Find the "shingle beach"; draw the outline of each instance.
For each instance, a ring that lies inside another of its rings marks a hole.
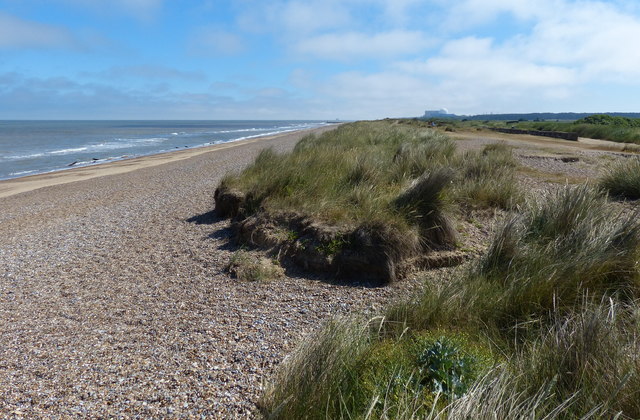
[[[213,193],[221,178],[229,171],[237,171],[248,165],[262,148],[271,147],[280,152],[290,150],[306,132],[296,132],[271,137],[96,166],[0,182],[0,417],[5,418],[235,418],[254,417],[260,392],[274,369],[302,338],[335,314],[376,309],[408,290],[410,281],[383,288],[341,286],[311,279],[290,277],[268,283],[243,282],[230,277],[224,270],[236,248],[229,243],[229,222],[210,216],[197,218],[213,209]]]

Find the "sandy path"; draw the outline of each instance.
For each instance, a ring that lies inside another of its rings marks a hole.
[[[234,249],[227,245],[227,221],[213,220],[213,224],[190,224],[189,218],[213,209],[213,191],[224,172],[241,169],[264,147],[271,146],[281,151],[289,150],[304,133],[295,133],[237,145],[137,170],[46,187],[0,198],[0,417],[78,416],[99,417],[109,416],[176,417],[194,416],[235,417],[251,416],[262,382],[301,336],[333,314],[374,306],[397,293],[397,289],[373,289],[335,286],[311,280],[289,278],[272,284],[238,283],[222,271]]]

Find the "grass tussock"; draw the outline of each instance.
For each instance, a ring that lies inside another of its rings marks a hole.
[[[232,257],[228,265],[227,269],[230,274],[239,280],[243,281],[260,282],[267,282],[275,280],[284,276],[284,270],[280,265],[267,258],[255,255],[243,250],[238,250]]]
[[[637,262],[640,243],[640,227],[635,215],[616,214],[605,196],[589,186],[565,187],[526,203],[495,230],[490,249],[480,261],[429,283],[417,297],[390,307],[382,320],[366,323],[355,321],[336,332],[332,324],[318,333],[323,338],[308,341],[283,367],[263,400],[262,410],[270,418],[433,419],[505,418],[640,418],[640,294]],[[296,389],[305,387],[304,394]]]
[[[257,403],[267,418],[282,419],[327,418],[323,413],[340,412],[343,402],[334,396],[341,394],[341,388],[356,374],[354,361],[360,359],[369,346],[368,324],[344,319],[337,319],[327,324],[310,338],[282,363],[289,368],[279,370],[275,379],[266,389],[263,398]]]
[[[445,203],[437,194],[449,195],[448,184],[456,185],[458,201],[472,202],[477,200],[487,205],[506,206],[516,188],[512,178],[516,164],[511,154],[511,149],[503,144],[489,145],[482,152],[467,153],[460,157],[455,155],[455,144],[447,136],[434,130],[393,126],[383,122],[346,124],[319,137],[309,136],[301,140],[290,154],[280,155],[271,150],[264,150],[249,168],[239,175],[226,177],[222,183],[223,188],[240,190],[246,194],[243,211],[246,216],[261,211],[295,212],[312,215],[323,220],[339,224],[357,224],[363,220],[408,220],[415,220],[414,208],[406,215],[394,205],[402,194],[417,180],[433,174],[432,179],[442,179],[447,169],[453,173],[446,182],[438,184],[440,189],[431,193],[439,203]],[[503,191],[496,191],[501,183]],[[423,220],[429,213],[420,216]]]
[[[281,212],[293,212],[312,216],[325,222],[347,225],[357,225],[364,221],[375,220],[393,222],[405,221],[403,215],[395,210],[393,202],[409,183],[448,160],[454,154],[455,146],[451,140],[439,133],[428,130],[403,129],[380,122],[376,123],[360,123],[344,125],[319,137],[307,136],[299,142],[292,153],[281,155],[269,150],[263,151],[249,168],[237,177],[225,179],[225,186],[246,192],[247,199],[243,209],[246,216],[260,211]]]
[[[368,249],[389,260],[388,269],[377,270],[392,281],[395,272],[396,258],[402,259],[435,249],[451,249],[457,242],[458,237],[452,222],[455,207],[460,204],[484,207],[512,207],[518,193],[513,175],[515,164],[509,148],[501,144],[488,146],[482,151],[458,156],[452,139],[435,130],[398,125],[381,121],[345,124],[318,137],[311,135],[302,139],[290,154],[278,154],[271,150],[262,150],[253,164],[240,174],[224,177],[216,197],[227,197],[226,207],[218,206],[222,213],[244,219],[258,215],[278,219],[287,214],[335,227],[343,238],[348,238],[341,251],[332,261],[334,265]],[[288,244],[288,249],[302,249],[306,244]],[[352,274],[347,267],[341,266],[337,271]],[[316,247],[321,250],[331,245],[324,242]],[[306,240],[301,231],[297,235]],[[368,246],[374,242],[381,246]]]
[[[640,388],[640,330],[638,305],[605,300],[597,304],[589,304],[568,313],[555,312],[554,321],[530,334],[526,343],[513,347],[495,337],[456,332],[456,324],[445,329],[433,327],[420,333],[406,331],[404,335],[393,339],[380,337],[380,321],[331,323],[310,340],[282,365],[276,378],[269,386],[260,406],[267,418],[282,419],[289,418],[312,419],[336,418],[365,419],[411,419],[538,418],[563,419],[638,418],[640,411],[638,392]]]
[[[486,374],[493,362],[494,357],[487,345],[461,333],[426,332],[420,335],[408,335],[394,339],[384,339],[378,334],[383,318],[366,321],[353,321],[341,320],[330,322],[286,360],[277,377],[268,387],[259,405],[268,418],[324,419],[329,418],[409,418],[408,415],[423,415],[438,407],[442,409],[466,393],[475,381]]]
[[[520,214],[511,217],[499,227],[486,254],[481,260],[473,275],[474,281],[485,282],[492,288],[500,291],[501,311],[506,319],[526,320],[528,316],[537,316],[559,306],[568,307],[581,303],[586,293],[596,300],[604,296],[615,295],[623,299],[634,299],[640,290],[640,279],[637,268],[638,252],[640,244],[640,222],[635,214],[623,214],[612,209],[605,196],[589,186],[584,185],[576,187],[567,186],[530,201]]]
[[[515,175],[515,170],[517,163],[512,153],[512,149],[504,143],[496,143],[485,146],[481,152],[467,152],[458,157],[455,165],[458,175],[458,180],[453,193],[457,201],[466,205],[482,207],[495,207],[509,210],[522,201],[522,193],[518,187]]]
[[[640,143],[640,127],[615,124],[596,124],[578,120],[574,122],[522,122],[515,124],[515,127],[520,129],[550,131],[572,132],[577,134],[582,137],[607,140],[624,143]]]
[[[599,180],[598,184],[601,189],[607,192],[612,196],[617,198],[635,200],[640,199],[640,159],[636,158],[632,158],[622,161],[620,161],[608,168],[604,174]]]
[[[453,171],[447,167],[431,172],[427,172],[413,182],[411,186],[405,190],[395,199],[394,204],[399,211],[421,229],[421,238],[429,245],[454,244],[457,235],[450,219],[446,212],[446,200],[443,196],[446,187],[451,183],[454,176]]]

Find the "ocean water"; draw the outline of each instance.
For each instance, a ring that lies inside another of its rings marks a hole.
[[[88,166],[111,161],[159,153],[180,149],[197,147],[322,126],[327,123],[316,121],[0,121],[0,179],[7,179],[83,166]]]

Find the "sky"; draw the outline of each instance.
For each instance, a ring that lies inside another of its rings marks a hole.
[[[424,111],[445,108],[458,115],[539,112],[640,112],[640,3],[635,0],[153,0],[0,0],[0,119],[369,119],[422,116]]]

